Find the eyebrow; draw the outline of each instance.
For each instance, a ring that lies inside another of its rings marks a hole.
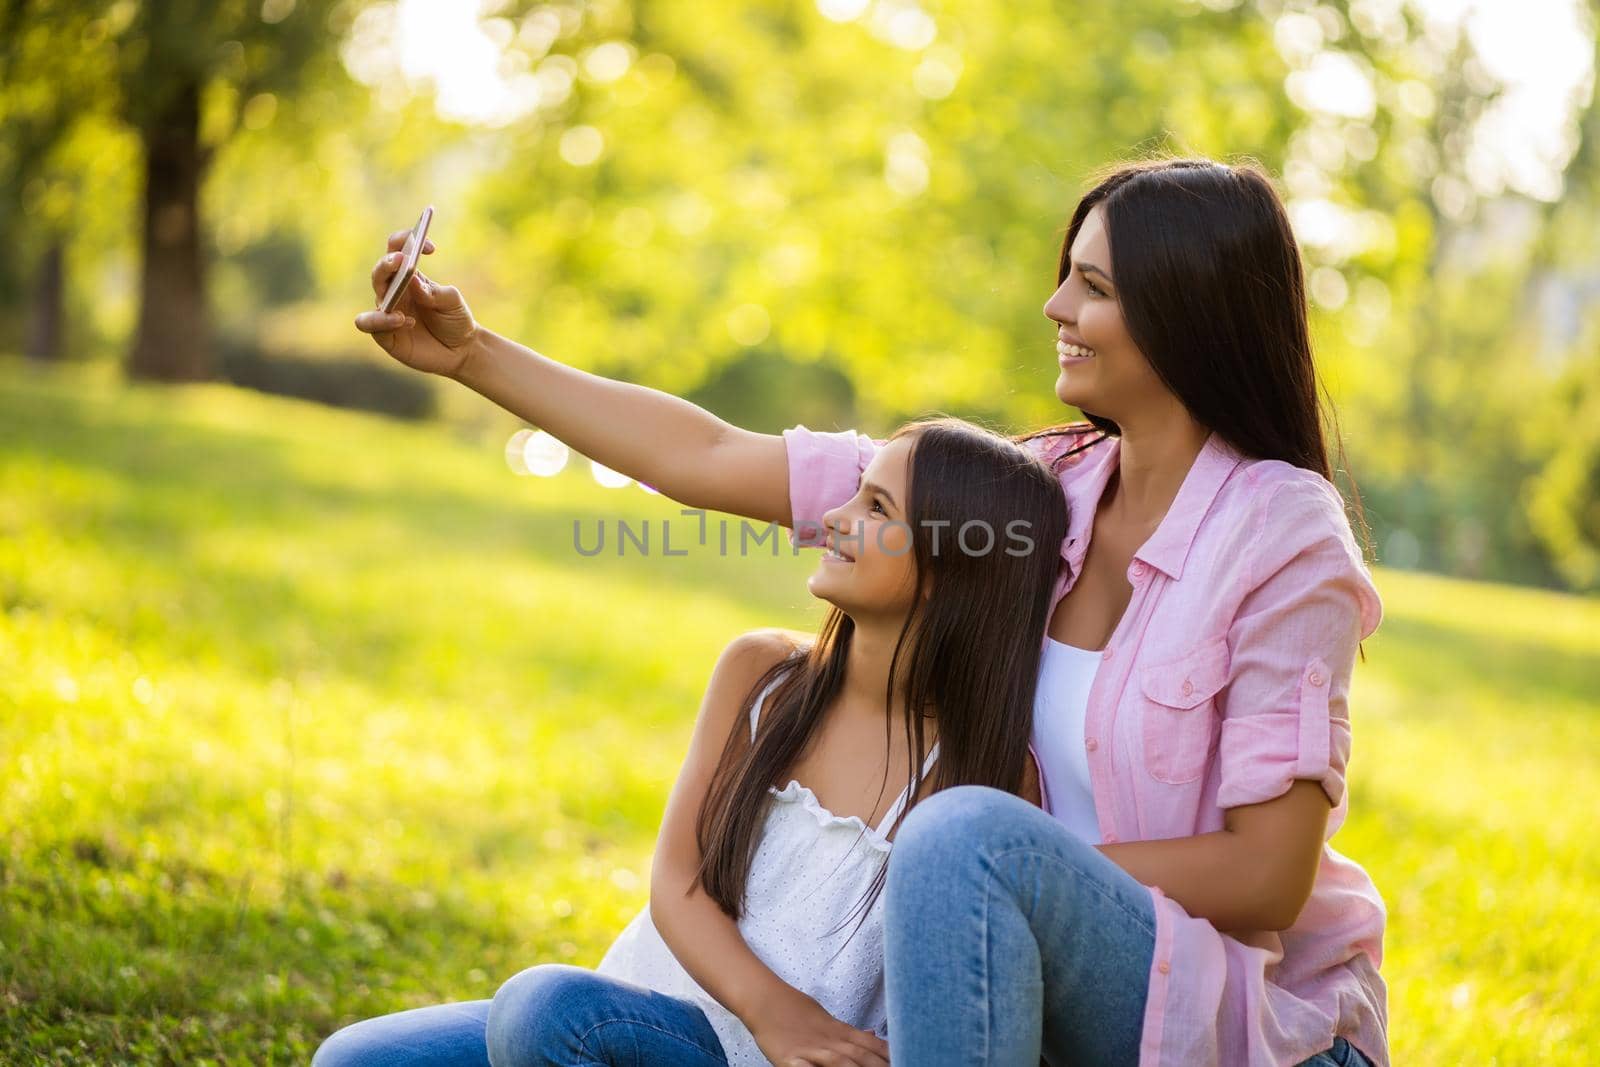
[[[1084,273],[1093,272],[1099,274],[1108,283],[1115,284],[1108,273],[1093,264],[1087,264],[1077,261],[1076,265],[1080,273]]]
[[[883,487],[871,482],[863,482],[862,485],[869,490],[880,494],[887,499],[892,506],[899,508],[892,495]]]

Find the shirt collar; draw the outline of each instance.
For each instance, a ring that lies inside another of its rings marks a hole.
[[[1068,534],[1061,546],[1061,555],[1068,565],[1063,575],[1062,592],[1073,584],[1083,565],[1098,504],[1112,473],[1117,469],[1120,452],[1120,438],[1111,435],[1107,440],[1092,446],[1079,456],[1068,457],[1065,463],[1081,462],[1085,466],[1071,476],[1072,490],[1067,492],[1067,478],[1062,479],[1063,490],[1068,502]]]
[[[1243,458],[1214,432],[1209,435],[1184,479],[1176,496],[1156,531],[1134,555],[1175,580],[1180,578],[1199,526],[1210,510],[1223,484]]]
[[[1227,478],[1244,458],[1212,431],[1195,460],[1156,531],[1133,555],[1176,580],[1182,575],[1196,533]],[[1082,570],[1096,510],[1122,454],[1122,437],[1110,437],[1077,478],[1083,490],[1070,494],[1071,513],[1067,519],[1067,541],[1061,545],[1061,554],[1075,577]]]

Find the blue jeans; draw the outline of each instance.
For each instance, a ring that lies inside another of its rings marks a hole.
[[[313,1067],[649,1067],[728,1067],[719,1039],[699,1006],[585,969],[561,964],[545,964],[524,970],[503,984],[492,999],[419,1008],[360,1021],[334,1033],[315,1053]]]
[[[1136,1065],[1156,923],[1148,891],[1127,873],[1052,817],[1009,793],[965,785],[942,791],[917,804],[898,830],[885,885],[885,959],[891,1064],[921,1067],[1039,1064]],[[727,1067],[720,1045],[703,1012],[692,1004],[576,967],[546,964],[522,971],[488,1000],[431,1006],[365,1020],[336,1032],[317,1051],[312,1067],[377,1067],[644,1064]],[[1372,1067],[1364,1056],[1340,1037],[1299,1067]]]
[[[1056,819],[1016,796],[988,787],[960,786],[938,792],[914,807],[897,832],[884,891],[886,989],[891,1063],[930,1067],[985,1065],[1035,1067],[1042,1057],[1050,1064],[1137,1065],[1156,920],[1147,888]],[[1337,1037],[1330,1048],[1303,1063],[1317,1067],[1371,1067],[1364,1055]]]

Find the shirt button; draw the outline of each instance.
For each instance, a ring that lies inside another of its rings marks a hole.
[[[1192,695],[1194,688],[1192,681],[1186,679],[1182,684],[1181,689],[1182,695],[1186,697]]]
[[[1113,657],[1113,648],[1109,646],[1102,651],[1103,659],[1109,659]]]
[[[1091,737],[1086,740],[1086,749],[1091,752],[1097,750],[1097,740]]]
[[[1170,964],[1166,961],[1161,961],[1158,965],[1158,971],[1164,975],[1170,973]]]
[[[1146,565],[1143,561],[1135,559],[1132,564],[1130,570],[1132,578],[1137,579],[1142,578],[1146,572]]]
[[[1104,842],[1109,843],[1115,843],[1118,839],[1116,833],[1108,833],[1104,835]]]
[[[1313,671],[1308,677],[1307,681],[1314,687],[1321,687],[1324,683],[1324,677],[1318,672]]]

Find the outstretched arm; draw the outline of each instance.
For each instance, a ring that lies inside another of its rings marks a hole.
[[[782,436],[746,431],[683,399],[658,390],[611,379],[570,367],[499,335],[477,323],[457,287],[437,283],[419,270],[391,313],[371,309],[356,316],[356,327],[371,336],[387,354],[412,369],[452,378],[549,433],[587,457],[645,483],[684,504],[792,527],[789,479],[790,460]],[[400,252],[409,230],[390,235],[387,252],[371,270],[374,293],[381,296],[400,267]],[[431,239],[424,244],[423,255],[436,251]]]
[[[596,461],[645,483],[685,505],[791,526],[787,454],[782,436],[747,431],[680,397],[652,388],[608,378],[571,367],[481,327],[453,378]]]

